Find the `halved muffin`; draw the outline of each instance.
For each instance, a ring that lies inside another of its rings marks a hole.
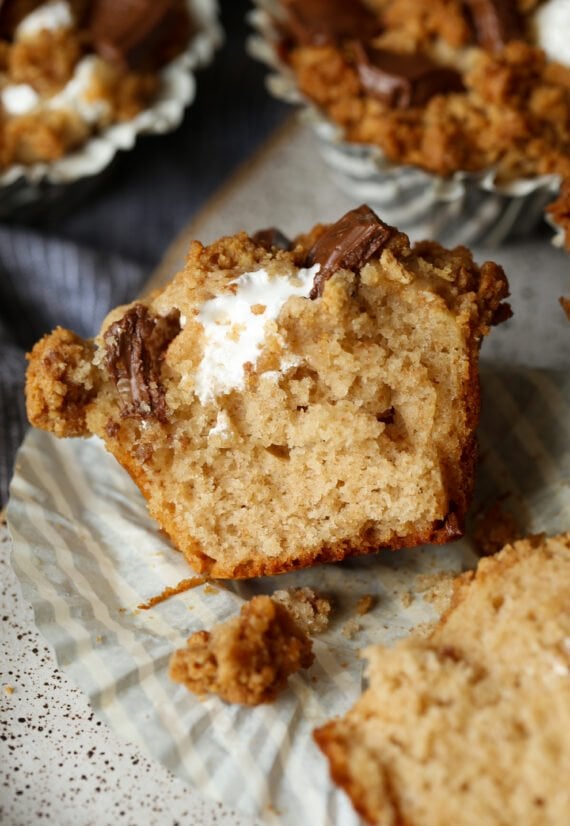
[[[292,243],[276,232],[226,237],[207,247],[194,241],[185,268],[162,290],[110,313],[96,339],[88,342],[61,328],[41,340],[31,353],[27,387],[28,414],[32,424],[64,437],[97,434],[139,485],[153,515],[196,570],[215,577],[244,577],[277,573],[351,555],[430,542],[442,543],[460,535],[471,495],[476,454],[475,432],[479,411],[478,351],[489,325],[507,316],[507,281],[501,268],[489,262],[477,267],[467,249],[446,250],[434,242],[422,242],[411,247],[407,236],[382,222],[370,209],[360,206],[331,226],[318,226]]]

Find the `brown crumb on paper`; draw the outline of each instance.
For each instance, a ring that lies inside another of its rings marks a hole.
[[[414,598],[412,592],[406,590],[400,597],[400,601],[403,608],[409,607],[412,603]]]
[[[273,701],[286,685],[289,676],[302,668],[308,668],[314,660],[311,641],[295,622],[289,612],[283,605],[264,595],[255,597],[243,606],[239,615],[217,625],[210,631],[203,630],[190,635],[185,648],[174,652],[170,664],[170,678],[180,683],[201,698],[210,693],[216,694],[224,701],[252,706]]]
[[[5,694],[10,696],[14,694],[15,690],[15,688],[11,685],[5,685],[4,688]]]
[[[481,556],[489,556],[498,552],[506,545],[521,538],[522,533],[513,515],[504,508],[501,500],[497,500],[480,514],[477,518],[473,532],[473,539]]]
[[[441,614],[449,607],[453,593],[453,583],[457,575],[455,572],[441,572],[434,574],[429,574],[419,575],[416,579],[415,587],[418,592],[422,594],[425,601],[433,604],[437,611]]]
[[[217,588],[209,583],[205,583],[203,590],[203,593],[209,595],[215,595],[219,593],[219,588]]]
[[[275,591],[271,598],[286,607],[293,618],[300,628],[310,635],[318,634],[328,630],[329,618],[332,608],[329,598],[307,587],[300,587]]]
[[[348,639],[352,639],[361,629],[360,623],[354,618],[350,618],[342,627],[341,630],[341,634]]]
[[[149,599],[148,601],[137,606],[141,610],[147,610],[177,594],[181,593],[204,584],[207,581],[202,577],[192,577],[181,580],[176,586],[166,588],[158,595]]]
[[[373,595],[367,594],[369,595],[363,595],[358,601],[356,605],[356,612],[360,617],[370,612],[375,605],[376,599]]]

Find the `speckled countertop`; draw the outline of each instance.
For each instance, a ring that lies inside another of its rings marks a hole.
[[[57,666],[52,652],[35,628],[31,608],[24,602],[9,560],[11,544],[3,517],[0,529],[0,611],[2,630],[0,639],[0,824],[19,826],[48,822],[64,826],[99,826],[105,824],[151,824],[207,826],[252,826],[252,821],[243,819],[230,810],[206,801],[170,774],[158,763],[149,761],[135,746],[119,741],[107,726],[95,717],[85,697]]]

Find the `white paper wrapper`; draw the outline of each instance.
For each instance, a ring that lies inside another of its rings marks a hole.
[[[81,184],[85,179],[99,174],[111,164],[118,151],[131,149],[140,134],[160,134],[173,130],[180,124],[185,110],[194,100],[196,87],[195,70],[207,64],[212,58],[215,50],[221,43],[222,31],[218,21],[218,0],[186,0],[196,29],[185,51],[160,71],[160,88],[151,106],[129,121],[111,125],[75,151],[54,162],[12,166],[0,175],[0,215],[9,217],[11,212],[35,207],[43,202],[48,204],[58,196],[67,194],[73,184]]]
[[[242,812],[288,826],[338,824],[354,826],[359,822],[345,797],[330,782],[326,761],[312,741],[312,730],[332,716],[346,712],[362,690],[362,665],[356,650],[372,642],[390,644],[419,624],[435,619],[436,607],[424,598],[417,577],[443,571],[458,572],[477,563],[468,538],[444,547],[392,552],[277,577],[221,584],[215,595],[202,586],[172,598],[148,611],[137,610],[139,604],[193,574],[180,554],[174,551],[147,515],[144,501],[131,481],[97,440],[59,440],[36,430],[27,436],[19,456],[7,515],[14,542],[13,563],[27,600],[32,604],[39,629],[54,648],[59,663],[87,694],[93,707],[119,735],[134,742],[189,784]],[[336,609],[330,629],[315,641],[316,662],[309,671],[295,675],[276,703],[252,709],[224,704],[215,696],[201,703],[183,687],[168,681],[168,657],[192,632],[229,618],[251,595],[305,584],[332,595]],[[493,368],[483,372],[484,413],[480,430],[482,458],[478,476],[478,501],[487,502],[507,493],[526,531],[554,533],[570,529],[570,376],[565,372]],[[358,596],[374,594],[378,602],[369,614],[357,619],[363,629],[351,640],[342,635],[343,624],[352,617]]]
[[[478,173],[460,171],[446,179],[414,167],[398,165],[388,160],[378,146],[346,142],[343,138],[342,128],[332,122],[309,100],[299,92],[293,71],[280,59],[276,46],[280,37],[272,20],[282,15],[279,0],[256,0],[257,9],[250,15],[250,20],[257,33],[248,42],[249,52],[274,70],[267,80],[268,89],[274,96],[287,102],[303,105],[302,116],[313,128],[318,137],[322,154],[338,187],[357,202],[365,202],[380,213],[384,220],[407,232],[413,239],[434,238],[447,245],[480,243],[497,247],[509,237],[527,235],[542,221],[545,206],[553,200],[560,187],[560,176],[546,175],[499,184],[493,169]]]

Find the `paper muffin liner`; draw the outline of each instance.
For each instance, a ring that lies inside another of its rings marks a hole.
[[[73,202],[92,190],[98,181],[95,177],[108,169],[120,151],[127,151],[134,146],[140,134],[161,134],[174,130],[181,122],[186,108],[193,102],[196,90],[195,70],[209,63],[224,34],[218,21],[218,0],[186,0],[189,12],[196,28],[186,49],[159,71],[160,84],[157,94],[151,105],[129,121],[113,124],[92,137],[78,149],[53,162],[28,165],[13,165],[0,175],[0,219],[36,217],[62,200]]]
[[[136,606],[193,574],[181,553],[176,553],[147,514],[144,500],[129,477],[96,439],[60,439],[32,429],[18,456],[7,517],[13,540],[12,562],[27,601],[32,604],[36,625],[54,649],[59,665],[86,693],[96,713],[121,737],[134,743],[186,783],[252,818],[264,818],[282,826],[357,826],[359,821],[346,797],[330,781],[327,761],[313,742],[312,731],[333,716],[345,713],[361,693],[363,664],[357,650],[373,642],[388,645],[435,618],[445,605],[434,600],[438,583],[478,562],[473,543],[468,537],[445,546],[408,549],[316,567],[275,577],[204,585],[175,596],[147,611]],[[484,404],[480,429],[481,459],[478,469],[478,505],[491,503],[507,494],[525,533],[568,531],[570,508],[570,444],[563,424],[570,420],[570,379],[568,372],[487,366],[482,372]],[[275,703],[251,708],[225,703],[212,695],[203,702],[167,677],[169,656],[191,633],[236,615],[244,601],[257,594],[306,585],[333,597],[333,611],[329,629],[314,639],[315,664],[293,676]],[[372,593],[376,603],[366,616],[357,616],[357,599]],[[361,626],[353,638],[343,630],[351,620]]]
[[[278,43],[280,36],[273,21],[283,14],[278,0],[256,0],[257,7],[248,17],[256,33],[248,41],[249,53],[274,70],[267,80],[267,87],[274,96],[289,103],[303,105],[301,116],[316,133],[321,153],[337,186],[357,203],[365,202],[377,211],[384,220],[407,232],[412,239],[433,238],[447,245],[480,243],[489,246],[498,246],[509,238],[528,235],[544,220],[544,209],[555,197],[560,187],[560,176],[551,174],[518,179],[504,183],[497,181],[496,169],[489,169],[478,173],[459,171],[447,178],[429,173],[419,168],[394,163],[387,158],[378,146],[344,141],[342,127],[332,122],[298,90],[295,74],[279,55]]]

